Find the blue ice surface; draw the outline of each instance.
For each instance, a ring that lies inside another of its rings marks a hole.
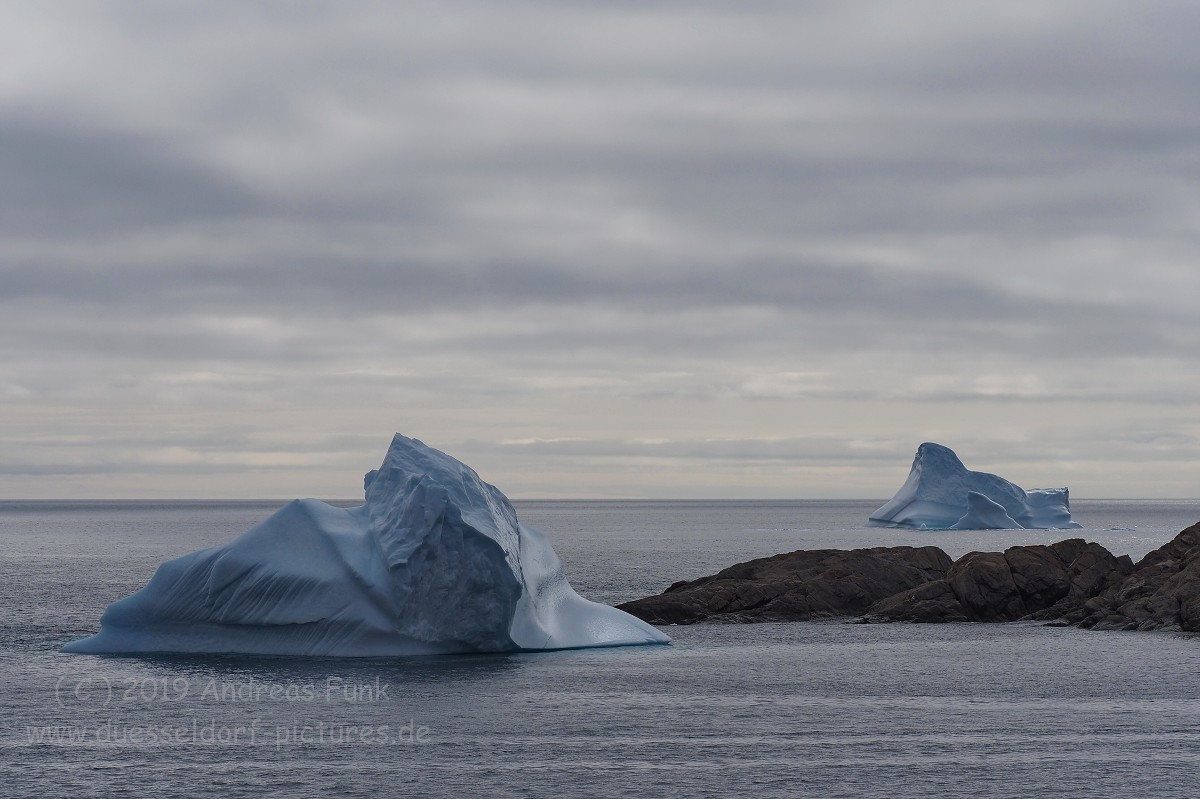
[[[1076,529],[1082,526],[1071,519],[1068,488],[1026,489],[994,474],[968,470],[951,448],[927,441],[919,446],[907,479],[891,500],[871,514],[867,525],[931,530],[1000,529]]]
[[[78,653],[131,653],[168,652],[361,657],[569,649],[669,642],[668,636],[623,611],[582,598],[571,587],[548,537],[519,522],[510,501],[465,464],[419,441],[396,434],[381,467],[365,476],[366,503],[345,509],[312,499],[292,501],[231,543],[195,552],[162,564],[148,585],[106,609],[99,634],[67,644],[63,651]]]

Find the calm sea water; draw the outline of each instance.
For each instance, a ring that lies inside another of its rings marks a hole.
[[[851,625],[838,622],[670,627],[673,645],[519,655],[345,661],[250,658],[106,658],[60,654],[61,643],[95,631],[104,606],[142,586],[162,560],[227,541],[270,514],[280,503],[0,503],[0,796],[325,796],[628,795],[876,797],[1200,796],[1200,639],[1166,634],[1099,633],[1028,625]],[[742,559],[804,548],[932,543],[952,554],[1080,535],[1137,558],[1200,518],[1200,503],[1152,501],[1075,502],[1082,531],[904,532],[861,526],[878,502],[516,502],[522,520],[549,532],[577,591],[612,604],[658,591],[675,580],[707,574]]]

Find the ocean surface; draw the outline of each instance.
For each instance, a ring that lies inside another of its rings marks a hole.
[[[105,606],[143,586],[163,560],[229,541],[277,509],[283,502],[7,502],[0,508],[0,796],[445,797],[514,796],[1109,797],[1195,797],[1200,795],[1200,638],[1162,633],[1110,633],[1016,625],[855,625],[838,622],[668,627],[673,645],[555,653],[360,660],[223,657],[102,657],[60,654],[61,644],[96,631]],[[549,534],[578,592],[611,604],[660,591],[675,580],[700,576],[748,558],[807,548],[934,543],[956,558],[967,551],[1081,536],[1137,559],[1200,518],[1200,502],[1119,500],[1072,503],[1080,531],[912,532],[862,526],[882,500],[765,502],[516,502],[519,517]]]

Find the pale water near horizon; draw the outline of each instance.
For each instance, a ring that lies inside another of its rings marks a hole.
[[[0,502],[0,669],[0,796],[235,796],[712,795],[851,797],[1197,796],[1200,792],[1200,638],[1166,634],[1102,633],[1031,625],[855,625],[838,622],[668,627],[673,645],[550,653],[380,660],[71,656],[57,652],[63,642],[94,632],[106,604],[143,586],[163,560],[230,540],[277,509],[278,502]],[[1200,502],[1157,500],[1074,501],[1072,511],[1085,530],[914,532],[862,526],[881,501],[707,502],[515,502],[520,518],[550,534],[574,588],[587,597],[613,603],[660,591],[673,581],[707,574],[738,561],[798,549],[934,543],[956,558],[968,551],[1081,536],[1136,559],[1200,519]]]

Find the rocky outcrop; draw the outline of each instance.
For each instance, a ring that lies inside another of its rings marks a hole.
[[[974,552],[966,554],[952,565],[945,578],[887,598],[868,610],[869,620],[935,622],[958,621],[996,622],[1024,619],[1056,619],[1126,576],[1133,569],[1129,556],[1115,557],[1102,546],[1079,539],[1070,539],[1053,544],[1010,547],[1002,553]]]
[[[885,547],[851,550],[809,550],[782,554],[738,564],[711,576],[673,584],[662,594],[626,603],[618,607],[646,621],[657,624],[689,624],[702,621],[747,622],[799,620],[861,614],[885,598],[943,577],[953,562],[941,549],[930,547]]]
[[[873,549],[800,551],[738,564],[709,577],[675,583],[662,594],[626,603],[619,608],[654,624],[686,624],[704,621],[746,622],[801,620],[842,616],[859,617],[861,621],[976,622],[1039,620],[1058,626],[1072,625],[1098,629],[1161,629],[1200,632],[1200,527],[1197,523],[1135,565],[1128,556],[1115,556],[1098,544],[1074,538],[1052,544],[1011,547],[1003,552],[971,552],[954,562],[938,547],[882,547]]]
[[[1109,585],[1079,606],[1067,609],[1061,615],[1060,623],[1096,629],[1200,631],[1200,523],[1186,529],[1168,544],[1147,554],[1122,581]]]

